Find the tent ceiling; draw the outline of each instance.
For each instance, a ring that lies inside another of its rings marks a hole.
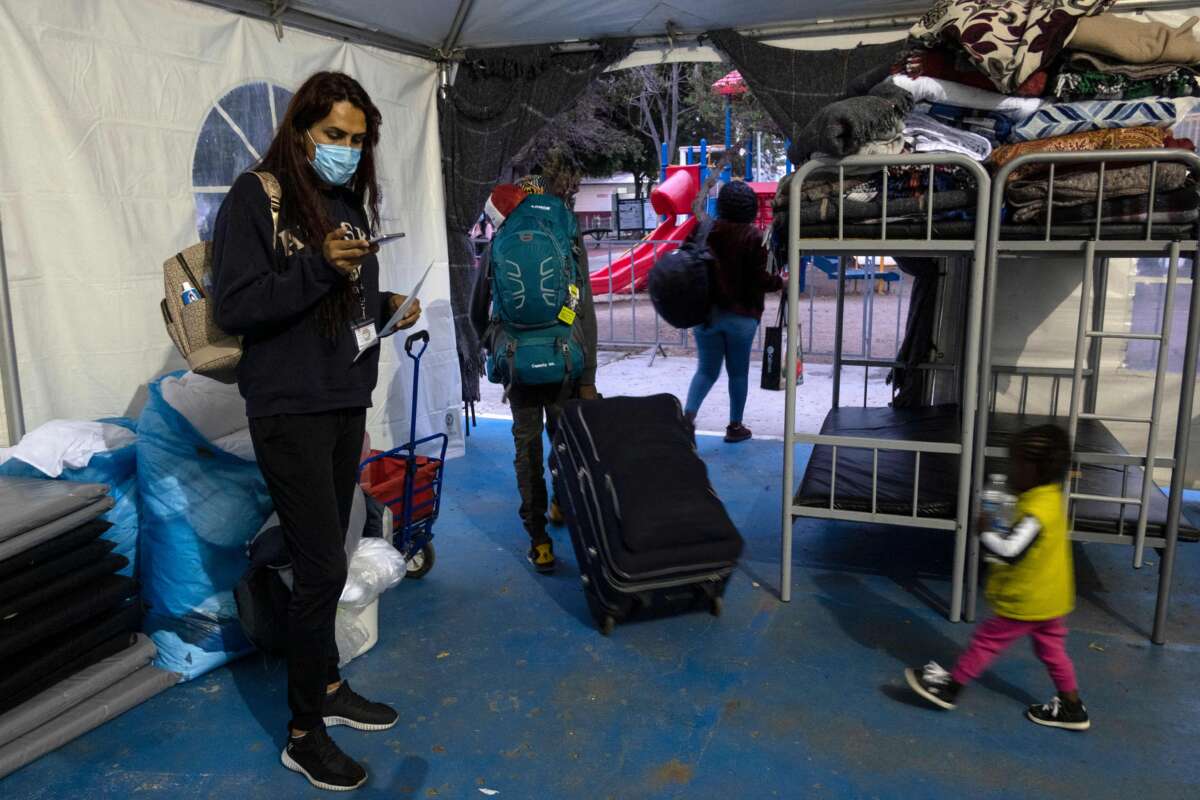
[[[193,0],[246,15],[273,20],[287,26],[432,59],[450,43],[451,49],[586,41],[609,37],[633,37],[642,39],[638,50],[659,49],[667,60],[672,48],[665,37],[668,27],[695,43],[694,34],[731,27],[751,36],[793,48],[853,47],[865,33],[902,36],[915,19],[927,11],[933,0],[443,0],[434,3],[427,0]],[[1115,9],[1122,12],[1158,12],[1180,8],[1194,10],[1199,0],[1116,0]],[[702,47],[708,60],[712,51]]]
[[[760,30],[801,22],[920,13],[927,9],[930,0],[712,0],[526,0],[474,0],[457,43],[460,48],[562,42],[610,37],[651,37],[664,35],[669,21],[681,33],[693,34],[720,28]],[[435,50],[445,43],[453,25],[460,0],[443,0],[439,4],[423,0],[294,0],[287,6],[295,11],[401,39]]]

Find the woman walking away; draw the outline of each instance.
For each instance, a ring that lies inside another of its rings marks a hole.
[[[344,544],[364,433],[365,417],[377,381],[378,347],[374,337],[405,298],[379,290],[378,248],[368,241],[378,221],[379,189],[375,173],[381,115],[361,86],[346,74],[323,72],[310,77],[298,90],[258,171],[239,176],[223,202],[215,224],[213,266],[216,323],[227,332],[244,337],[237,379],[246,404],[254,450],[281,522],[293,567],[294,582],[288,614],[288,700],[292,716],[282,762],[321,789],[345,791],[364,784],[367,772],[337,747],[325,726],[346,725],[362,730],[390,729],[398,719],[392,708],[359,697],[339,675],[334,629],[336,607],[348,573]],[[274,206],[265,188],[277,181],[281,204]],[[421,315],[417,304],[399,327],[412,327]]]
[[[765,294],[782,289],[782,279],[766,270],[767,254],[761,233],[754,224],[758,213],[758,197],[750,186],[740,181],[727,184],[718,192],[717,217],[706,242],[718,261],[713,283],[714,304],[712,316],[707,323],[694,329],[699,358],[696,372],[691,382],[685,407],[685,416],[693,426],[701,405],[720,375],[723,361],[727,372],[730,404],[725,440],[731,444],[751,439],[752,433],[742,422],[748,391],[751,350],[764,307]]]
[[[1055,425],[1030,428],[1017,435],[1010,444],[1009,476],[1011,485],[1019,493],[1015,523],[1007,532],[998,532],[981,523],[981,543],[989,553],[990,568],[986,594],[996,616],[978,625],[968,649],[949,673],[932,661],[921,671],[909,668],[904,674],[914,692],[940,708],[953,710],[963,686],[980,676],[1002,652],[1023,637],[1031,637],[1035,654],[1046,665],[1059,693],[1048,703],[1029,707],[1026,718],[1039,725],[1078,731],[1090,728],[1089,715],[1079,696],[1074,668],[1064,646],[1068,630],[1064,619],[1074,607],[1074,573],[1062,487],[1071,458],[1067,435]]]

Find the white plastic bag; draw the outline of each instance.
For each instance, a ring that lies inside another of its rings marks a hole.
[[[355,608],[338,607],[335,618],[335,639],[339,657],[338,667],[343,667],[360,654],[370,639],[370,631]]]
[[[361,539],[349,563],[348,577],[338,605],[360,608],[367,606],[384,592],[399,584],[406,572],[406,564],[402,555],[386,540],[375,537]]]

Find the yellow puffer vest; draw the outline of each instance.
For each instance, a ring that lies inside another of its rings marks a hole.
[[[990,564],[986,596],[996,614],[1002,617],[1022,621],[1045,621],[1069,614],[1074,609],[1075,593],[1073,562],[1061,485],[1044,485],[1025,492],[1018,499],[1018,519],[1028,516],[1036,517],[1041,526],[1041,531],[1033,543],[1014,564]]]

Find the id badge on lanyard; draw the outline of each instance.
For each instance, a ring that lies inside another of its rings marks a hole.
[[[354,338],[357,350],[355,361],[379,341],[376,330],[376,321],[368,315],[362,281],[360,276],[356,281],[352,290],[358,300],[360,315],[354,320],[350,322],[350,328]]]

